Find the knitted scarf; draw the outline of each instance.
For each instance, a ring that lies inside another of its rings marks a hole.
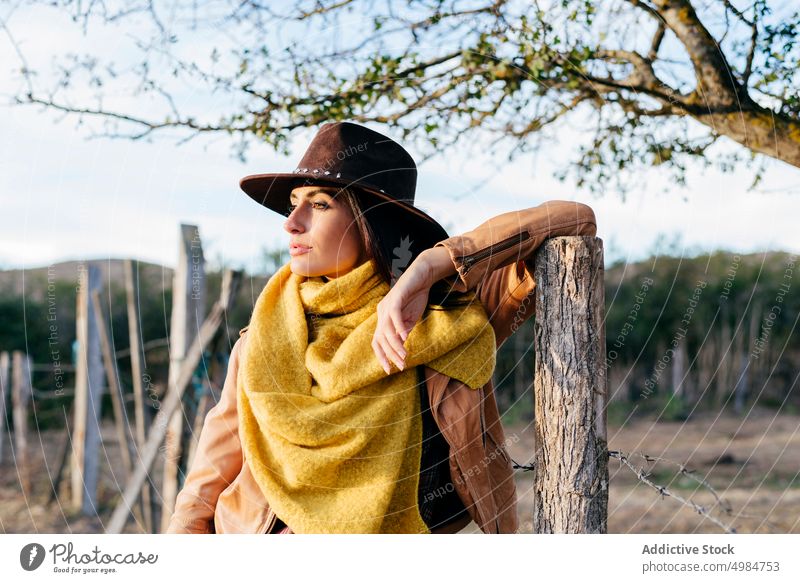
[[[257,299],[248,328],[248,340],[240,360],[237,399],[243,453],[258,484],[275,513],[296,533],[429,533],[417,507],[422,431],[416,365],[425,364],[476,389],[488,382],[495,366],[495,336],[484,309],[478,301],[447,310],[427,308],[404,342],[407,353],[404,370],[386,375],[370,345],[378,322],[376,306],[389,289],[371,259],[342,276],[325,281],[322,277],[307,278],[293,274],[287,262],[270,278]]]

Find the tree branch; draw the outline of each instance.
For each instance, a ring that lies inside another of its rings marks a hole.
[[[716,108],[740,107],[750,99],[738,83],[724,55],[721,51],[716,41],[705,26],[701,22],[689,0],[653,0],[666,25],[670,28],[684,46],[694,67],[697,85],[693,95],[689,96],[688,101]]]
[[[651,63],[656,60],[659,50],[664,38],[666,29],[666,24],[662,21],[658,23],[656,31],[651,42],[651,46],[647,55],[647,60]]]

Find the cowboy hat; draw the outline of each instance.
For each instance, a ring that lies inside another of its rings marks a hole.
[[[415,249],[419,252],[448,237],[446,230],[434,219],[414,204],[417,175],[416,164],[408,152],[396,142],[384,135],[361,125],[350,122],[331,122],[321,125],[295,170],[289,173],[268,173],[247,175],[240,180],[240,188],[261,205],[286,216],[291,190],[299,185],[312,185],[349,187],[359,192],[368,205],[391,204],[397,209]]]

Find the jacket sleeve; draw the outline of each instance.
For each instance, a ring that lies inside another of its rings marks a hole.
[[[176,499],[175,508],[166,532],[170,534],[201,534],[214,532],[214,515],[218,497],[237,476],[243,465],[242,451],[238,433],[237,398],[237,374],[243,339],[240,335],[232,350],[220,400],[206,415],[190,470]]]
[[[469,232],[440,241],[435,246],[446,247],[458,273],[446,279],[455,291],[475,290],[481,302],[486,309],[495,332],[498,347],[534,313],[534,299],[533,260],[535,252],[546,238],[558,236],[595,236],[597,231],[595,214],[590,206],[577,202],[552,199],[534,207],[502,214],[488,220]]]

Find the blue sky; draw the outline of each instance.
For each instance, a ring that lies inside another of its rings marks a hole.
[[[227,137],[200,138],[178,146],[178,135],[163,136],[150,143],[125,140],[87,140],[85,128],[76,128],[77,118],[64,117],[36,106],[8,106],[9,95],[16,87],[8,71],[19,63],[6,36],[0,38],[0,268],[32,268],[67,259],[100,259],[130,257],[174,266],[180,222],[198,224],[208,259],[230,266],[259,269],[262,247],[287,248],[288,236],[282,227],[284,217],[260,207],[239,190],[238,179],[249,173],[293,170],[316,130],[297,133],[291,157],[280,157],[268,146],[251,146],[245,165],[233,157]],[[800,251],[800,234],[793,224],[800,206],[800,170],[778,162],[769,163],[766,178],[756,192],[747,192],[751,174],[746,170],[723,174],[715,170],[690,169],[690,189],[672,188],[668,174],[655,168],[640,176],[640,186],[631,190],[625,203],[611,190],[601,199],[552,178],[552,172],[570,153],[581,132],[575,121],[559,132],[560,140],[535,155],[521,156],[511,165],[503,159],[456,150],[419,166],[417,202],[454,234],[470,229],[494,215],[537,205],[548,199],[580,200],[594,207],[598,220],[598,236],[604,239],[606,262],[639,259],[658,249],[667,253],[662,241],[674,242],[673,252],[690,255],[719,248],[745,253],[773,250]],[[7,22],[32,65],[49,63],[52,55],[97,42],[113,52],[115,30],[100,31],[87,41],[60,12],[39,8],[16,11]],[[215,96],[184,94],[181,105],[214,111]],[[373,128],[394,137],[389,129],[374,124]],[[0,8],[0,17],[5,19],[7,10]]]

